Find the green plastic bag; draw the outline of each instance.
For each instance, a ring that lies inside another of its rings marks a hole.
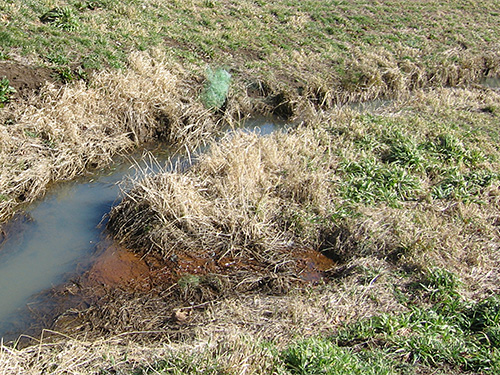
[[[201,95],[201,99],[204,106],[208,109],[220,109],[224,104],[226,100],[230,85],[231,75],[229,72],[222,68],[217,68],[215,71],[210,68],[207,72],[207,80],[204,88]]]

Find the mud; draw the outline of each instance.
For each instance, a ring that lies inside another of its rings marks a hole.
[[[119,288],[132,291],[140,290],[145,292],[151,288],[151,273],[145,261],[132,252],[114,243],[111,240],[107,239],[97,246],[101,249],[101,253],[97,258],[90,268],[81,278],[81,284],[87,286],[94,286],[99,285],[112,288]]]
[[[298,274],[300,278],[308,282],[315,283],[319,282],[326,277],[328,272],[336,266],[336,264],[333,260],[322,253],[312,249],[310,249],[301,251],[296,253],[297,266],[299,270]]]
[[[5,77],[9,80],[10,84],[17,91],[13,96],[13,100],[20,99],[28,99],[31,95],[39,93],[41,88],[48,82],[57,84],[57,78],[52,69],[40,67],[28,66],[18,62],[7,60],[9,61],[0,61],[0,79]]]
[[[59,289],[55,299],[59,301],[45,317],[47,323],[51,314],[49,327],[56,332],[69,334],[73,337],[98,337],[124,334],[135,340],[185,340],[195,333],[198,321],[203,315],[206,308],[225,298],[230,298],[238,294],[251,295],[284,295],[290,292],[292,284],[306,286],[321,281],[332,262],[322,255],[315,254],[310,258],[314,251],[305,251],[296,260],[297,272],[287,273],[264,272],[254,265],[238,260],[226,258],[218,261],[200,258],[184,258],[177,261],[177,265],[170,268],[173,264],[155,263],[151,260],[137,258],[134,254],[113,245],[102,254],[91,268],[79,281]]]
[[[187,255],[176,255],[166,260],[147,254],[141,257],[107,238],[97,246],[96,255],[87,271],[81,276],[66,284],[54,289],[44,297],[52,301],[38,311],[39,320],[54,331],[87,337],[132,332],[141,332],[141,337],[172,339],[186,338],[193,333],[189,328],[194,316],[216,301],[239,294],[253,294],[284,295],[290,291],[292,285],[303,286],[316,284],[329,277],[329,271],[337,265],[323,254],[312,249],[295,250],[289,257],[289,261],[284,269],[270,269],[254,259],[226,257],[217,259],[209,252]]]
[[[111,239],[107,239],[100,245],[101,251],[89,270],[81,277],[80,284],[89,287],[104,286],[110,288],[117,288],[128,291],[147,291],[155,288],[173,285],[185,276],[196,276],[217,275],[229,277],[238,274],[258,274],[263,277],[271,273],[261,264],[254,259],[226,257],[216,259],[209,253],[200,253],[196,255],[179,253],[171,256],[167,261],[149,254],[141,257],[131,251],[115,243]],[[292,256],[294,263],[291,268],[296,279],[313,283],[319,282],[336,265],[334,261],[318,251],[311,249],[303,249],[295,252]]]

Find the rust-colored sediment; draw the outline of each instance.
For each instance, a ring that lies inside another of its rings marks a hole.
[[[217,260],[208,253],[201,253],[196,256],[180,253],[172,256],[168,259],[157,258],[151,255],[142,257],[107,238],[99,244],[98,248],[102,249],[100,253],[90,268],[82,278],[82,284],[86,286],[101,286],[124,289],[132,291],[149,291],[156,286],[173,284],[184,275],[229,274],[239,271],[262,271],[262,266],[253,261],[248,259],[225,257]],[[292,256],[295,260],[295,268],[298,276],[306,282],[318,282],[325,276],[325,272],[335,266],[333,260],[327,257],[322,253],[312,249],[295,250]]]
[[[312,249],[303,249],[305,250],[298,251],[295,256],[297,260],[297,265],[299,269],[299,276],[304,280],[310,282],[318,282],[325,276],[324,272],[330,270],[335,266],[335,262],[331,259],[326,256],[322,253]]]
[[[84,283],[92,285],[103,285],[111,287],[120,287],[135,290],[147,290],[150,286],[150,273],[149,268],[145,261],[134,253],[114,243],[110,243],[102,254],[97,259],[84,277]]]

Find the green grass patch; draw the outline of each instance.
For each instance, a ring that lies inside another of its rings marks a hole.
[[[421,187],[417,178],[409,173],[408,170],[396,164],[386,165],[375,159],[371,158],[367,158],[359,161],[354,161],[344,162],[341,168],[344,179],[341,189],[342,193],[346,198],[355,202],[361,202],[367,204],[374,204],[380,202],[385,202],[394,205],[401,201],[416,199],[418,197]]]
[[[0,48],[6,54],[13,52],[43,60],[47,54],[61,53],[71,57],[72,66],[82,65],[88,56],[95,56],[97,69],[104,67],[125,67],[130,51],[161,49],[180,61],[198,65],[249,65],[253,73],[260,77],[273,76],[290,83],[310,84],[325,90],[340,89],[354,91],[363,90],[373,96],[398,90],[399,82],[408,81],[410,88],[430,84],[457,84],[463,81],[474,81],[485,72],[492,74],[500,69],[490,54],[495,51],[500,22],[495,1],[490,0],[476,6],[447,1],[415,5],[408,3],[395,6],[389,0],[374,4],[365,0],[356,0],[347,2],[282,0],[269,3],[250,1],[232,2],[228,1],[184,0],[169,2],[155,0],[114,2],[105,0],[64,0],[56,2],[33,0],[24,0],[16,2],[5,1],[0,6],[0,13],[6,20],[0,31]]]
[[[297,343],[291,346],[281,353],[281,359],[283,363],[282,373],[302,375],[314,374],[337,375],[350,374],[371,375],[395,374],[398,364],[390,359],[386,357],[385,353],[381,350],[365,353],[357,352],[350,348],[341,347],[329,340],[322,338],[312,338]]]
[[[408,311],[395,314],[381,314],[346,325],[337,333],[330,337],[314,337],[296,342],[280,353],[281,369],[283,373],[294,374],[405,374],[435,373],[461,373],[465,372],[498,373],[500,366],[500,296],[495,295],[478,302],[465,301],[458,293],[460,282],[456,276],[443,269],[433,268],[427,273],[418,287],[432,303],[431,308],[424,305],[408,305]]]
[[[447,118],[441,115],[429,117],[418,112],[392,117],[368,114],[356,115],[352,124],[354,130],[348,131],[347,142],[339,152],[343,159],[338,171],[342,178],[338,184],[340,192],[347,201],[372,205],[384,202],[396,207],[405,201],[426,199],[453,200],[478,203],[482,201],[484,193],[498,182],[499,176],[495,169],[497,151],[494,118],[488,118],[484,113],[476,114],[474,118],[462,118],[456,122],[453,116],[462,115],[460,110]],[[344,134],[345,129],[335,128],[330,131]],[[471,128],[471,123],[481,125]]]
[[[10,101],[12,96],[16,91],[10,84],[10,81],[6,78],[5,77],[0,80],[0,106],[1,106]]]
[[[41,23],[47,23],[52,25],[55,27],[62,29],[66,31],[75,31],[79,26],[79,22],[75,13],[74,9],[70,7],[63,7],[59,8],[54,8],[44,14],[40,18]]]
[[[473,170],[469,172],[463,173],[457,168],[452,168],[446,173],[444,175],[442,180],[432,187],[432,197],[436,199],[455,199],[465,201],[472,201],[479,202],[478,198],[484,190],[495,182],[499,180],[499,174],[485,169]]]
[[[486,373],[498,373],[500,366],[500,343],[499,339],[500,321],[500,297],[495,295],[478,302],[470,302],[461,297],[458,291],[460,283],[456,276],[444,269],[432,269],[418,286],[431,303],[431,307],[409,304],[409,311],[397,314],[383,314],[359,321],[346,327],[333,337],[333,342],[343,348],[356,348],[362,352],[384,351],[388,357],[396,361],[438,369],[448,367],[457,371],[470,371]]]
[[[443,269],[432,268],[411,292],[416,297],[418,288],[432,304],[429,308],[424,304],[408,304],[408,311],[395,314],[386,313],[363,319],[347,325],[331,337],[314,337],[296,342],[280,353],[281,369],[283,373],[294,374],[410,374],[431,373],[497,373],[500,369],[500,296],[494,295],[478,302],[467,301],[458,294],[461,283],[455,275]]]

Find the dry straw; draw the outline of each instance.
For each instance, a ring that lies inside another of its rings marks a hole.
[[[322,143],[324,138],[320,131],[302,128],[289,134],[278,132],[270,136],[262,137],[254,133],[238,131],[211,145],[209,152],[200,156],[198,162],[185,173],[165,171],[157,175],[140,180],[132,191],[128,192],[123,202],[111,212],[109,227],[115,235],[125,243],[143,251],[154,250],[169,258],[176,251],[196,253],[208,249],[217,253],[219,257],[227,255],[238,256],[251,254],[259,260],[274,263],[286,249],[312,245],[310,237],[293,235],[293,219],[285,217],[310,205],[320,210],[329,206],[330,193],[327,175],[334,161],[328,158],[328,145]],[[307,165],[313,166],[309,171]]]
[[[44,193],[49,183],[73,178],[89,170],[108,165],[116,154],[153,140],[164,140],[179,146],[188,145],[195,147],[214,131],[218,124],[207,110],[190,95],[192,86],[179,66],[141,54],[133,54],[130,58],[130,67],[124,72],[105,72],[94,75],[89,86],[81,82],[59,88],[48,84],[38,96],[31,98],[29,104],[1,112],[6,126],[1,126],[0,143],[1,178],[0,183],[0,220],[9,217],[19,204],[32,201]]]
[[[358,282],[359,273],[354,272],[336,286],[321,286],[306,293],[296,291],[286,295],[277,296],[261,294],[233,296],[207,305],[203,308],[186,309],[188,318],[182,325],[168,325],[157,317],[169,316],[183,306],[172,307],[167,301],[157,298],[154,310],[141,310],[141,306],[148,303],[147,296],[126,299],[104,306],[93,306],[94,311],[101,308],[100,314],[107,315],[125,311],[140,314],[143,325],[121,333],[118,326],[114,327],[106,339],[93,337],[92,332],[87,332],[89,337],[76,338],[46,330],[35,345],[22,349],[17,349],[4,345],[0,345],[0,373],[5,375],[16,374],[91,374],[106,372],[128,373],[138,369],[152,370],[161,361],[171,360],[170,369],[180,371],[194,365],[198,371],[209,370],[216,363],[219,368],[229,372],[267,374],[274,370],[273,351],[263,342],[273,342],[279,350],[298,337],[307,337],[323,333],[327,334],[342,324],[378,313],[399,311],[403,308],[390,292],[392,280],[387,263],[373,259],[359,259],[350,266],[361,268],[369,266],[378,270],[380,274],[377,278],[363,285]],[[150,319],[157,322],[154,330],[148,329]],[[106,323],[106,319],[101,319],[95,328]],[[164,339],[150,341],[152,337],[161,337]],[[177,336],[183,338],[172,341]],[[150,294],[149,299],[155,300]]]

